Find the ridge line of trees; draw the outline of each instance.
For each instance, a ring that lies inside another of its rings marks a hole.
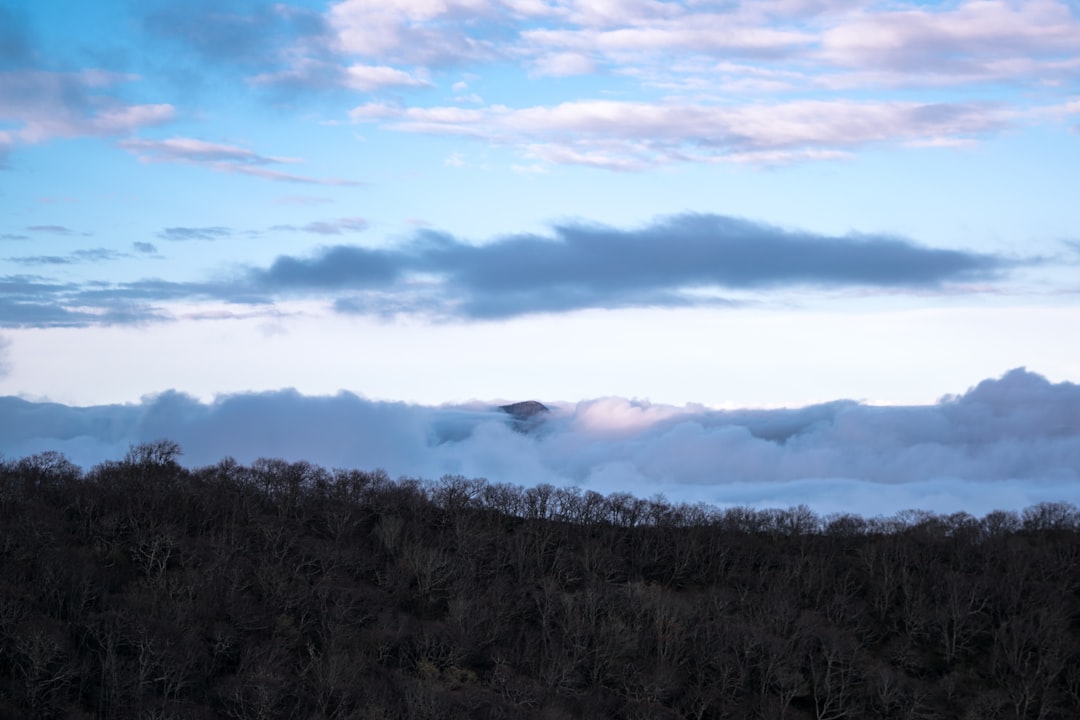
[[[433,481],[390,478],[384,471],[328,470],[309,463],[262,459],[245,466],[229,458],[208,467],[185,469],[176,442],[162,440],[132,447],[125,458],[83,470],[55,451],[0,463],[0,718],[572,718],[761,718],[1050,719],[1080,717],[1080,510],[1065,503],[1042,503],[1018,513],[998,511],[983,516],[903,511],[889,518],[815,514],[803,506],[781,510],[726,509],[542,485],[532,488],[449,475]]]

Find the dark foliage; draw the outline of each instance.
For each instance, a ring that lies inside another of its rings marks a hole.
[[[0,718],[576,718],[905,718],[1080,718],[1080,516],[1072,506],[1051,504],[978,518],[909,512],[887,519],[816,516],[803,507],[780,511],[723,510],[543,486],[528,489],[459,477],[391,481],[383,472],[329,471],[306,463],[260,460],[248,467],[229,460],[193,471],[179,466],[177,445],[164,441],[133,448],[126,458],[83,472],[55,452],[0,465]]]

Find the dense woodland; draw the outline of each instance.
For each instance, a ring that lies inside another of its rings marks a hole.
[[[230,460],[191,471],[178,464],[176,444],[161,440],[85,472],[53,452],[0,464],[0,718],[641,718],[895,719],[1080,718],[1080,514],[1073,506],[1052,504],[982,517],[905,512],[888,519],[814,515],[804,508],[775,511],[727,510],[545,486],[530,489],[454,476],[435,481],[391,480],[384,472],[330,471],[305,463],[261,459],[247,467]]]

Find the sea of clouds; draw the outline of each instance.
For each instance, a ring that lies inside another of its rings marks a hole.
[[[889,515],[908,508],[981,515],[996,509],[1020,509],[1045,500],[1080,504],[1080,384],[1052,382],[1022,368],[984,381],[963,393],[926,406],[871,406],[845,400],[795,409],[717,410],[693,405],[675,407],[613,397],[557,405],[526,431],[494,403],[431,407],[371,400],[346,392],[327,397],[304,396],[292,390],[226,395],[207,403],[171,390],[136,404],[78,407],[0,397],[0,450],[7,460],[55,449],[83,467],[124,456],[130,445],[166,437],[181,444],[185,466],[212,465],[228,455],[245,464],[262,457],[309,461],[330,468],[384,469],[392,475],[435,479],[447,473],[530,486],[541,483],[579,486],[605,493],[623,490],[645,498],[662,493],[668,500],[781,508],[804,503],[819,513],[853,512],[865,515]]]

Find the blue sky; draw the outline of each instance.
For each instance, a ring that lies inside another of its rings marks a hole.
[[[610,396],[719,408],[799,406],[846,397],[874,404],[926,404],[1023,365],[1057,383],[1080,380],[1080,281],[1080,7],[1074,1],[974,2],[551,0],[346,0],[339,2],[235,2],[0,0],[0,394],[78,405],[129,403],[172,389],[208,402],[217,395],[294,388],[309,395],[348,391],[373,399],[428,404],[531,398],[568,402]]]

